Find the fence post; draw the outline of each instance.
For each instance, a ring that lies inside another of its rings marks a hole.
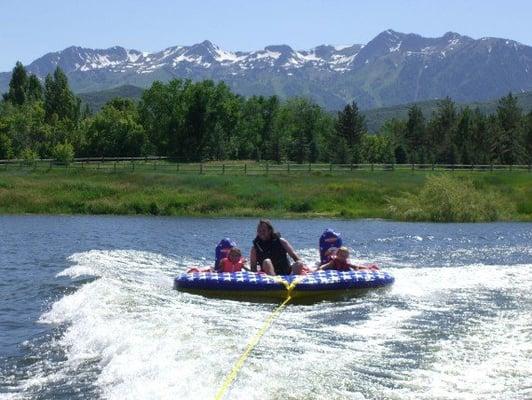
[[[287,165],[287,173],[290,173],[290,164],[288,160]]]
[[[509,169],[511,172],[513,169],[513,168],[512,164],[510,164]]]
[[[330,168],[330,173],[332,173],[333,169],[333,163],[330,163],[330,167],[329,170]]]
[[[371,170],[373,173],[374,169],[374,165],[375,164],[371,163]]]
[[[247,163],[245,163],[244,166],[244,175],[247,175]]]
[[[392,171],[396,170],[395,169],[395,163],[392,163],[391,166]]]
[[[180,172],[179,171],[180,166],[179,168],[179,162],[176,162],[176,172]]]
[[[267,177],[269,173],[269,163],[267,160],[266,165],[266,169],[265,171]]]
[[[116,160],[113,165],[113,172],[116,173],[117,164]]]
[[[415,165],[413,162],[411,166],[411,171],[413,172],[415,169]]]
[[[493,163],[491,163],[490,166],[490,171],[493,172]]]
[[[353,163],[351,160],[350,165],[350,171],[353,171]]]
[[[308,170],[309,174],[311,171],[311,164],[309,161]]]
[[[226,174],[225,173],[225,164],[222,164],[222,175]]]
[[[199,172],[200,175],[203,174],[203,163],[201,162],[200,161]]]
[[[432,171],[436,170],[435,169],[435,164],[433,161],[432,166]]]

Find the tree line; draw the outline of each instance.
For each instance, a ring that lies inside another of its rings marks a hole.
[[[532,162],[532,111],[525,115],[512,93],[500,99],[496,113],[487,115],[469,107],[460,108],[449,98],[442,101],[436,111],[427,120],[417,105],[410,107],[407,120],[393,119],[386,122],[378,134],[368,134],[364,118],[354,101],[338,113],[330,113],[308,99],[298,97],[282,101],[276,96],[261,96],[243,97],[232,92],[226,84],[208,80],[199,82],[175,79],[167,83],[155,82],[143,94],[139,102],[118,98],[111,100],[97,113],[92,113],[70,89],[66,75],[59,67],[42,82],[34,75],[28,74],[22,63],[16,63],[8,89],[0,103],[0,159],[19,158],[29,159],[42,158],[71,159],[75,156],[84,157],[162,155],[184,162],[233,159],[305,162],[368,163],[526,164]]]

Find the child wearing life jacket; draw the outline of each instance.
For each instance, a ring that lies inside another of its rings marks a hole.
[[[336,232],[328,227],[322,234],[319,239],[320,266],[330,261],[330,256],[334,254],[337,249],[343,245],[342,240],[340,233]]]
[[[220,267],[218,272],[229,272],[229,273],[241,271],[244,267],[245,260],[242,256],[241,250],[233,246],[229,251],[226,258],[220,259]]]
[[[349,250],[345,247],[341,247],[336,250],[335,254],[330,255],[330,261],[320,266],[317,270],[336,270],[340,271],[361,270],[369,270],[374,269],[366,266],[352,264],[349,260]]]

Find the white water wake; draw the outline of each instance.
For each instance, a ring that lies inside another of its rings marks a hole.
[[[427,268],[404,267],[389,268],[397,280],[390,290],[372,292],[362,297],[343,302],[324,302],[309,306],[290,306],[268,332],[246,363],[231,391],[230,398],[245,399],[382,399],[526,399],[531,395],[531,310],[532,264],[511,266],[473,265],[459,267]],[[53,304],[50,310],[41,316],[40,322],[67,327],[59,339],[49,345],[63,351],[66,359],[52,368],[44,364],[35,367],[34,376],[26,381],[22,390],[26,393],[86,374],[101,396],[108,399],[140,399],[211,398],[253,334],[273,309],[272,305],[209,299],[172,290],[172,278],[195,261],[190,259],[173,259],[152,253],[136,251],[95,251],[73,254],[70,258],[72,266],[60,273],[75,280],[83,276],[98,277]],[[301,252],[310,259],[315,257],[315,250]]]

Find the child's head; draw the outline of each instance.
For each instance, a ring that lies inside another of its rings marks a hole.
[[[229,260],[233,262],[237,262],[242,257],[241,250],[236,247],[232,247],[229,251],[227,256]]]
[[[335,256],[338,249],[337,247],[331,247],[325,251],[324,255],[324,259],[328,261],[330,261],[332,257],[334,257]]]
[[[336,258],[342,261],[346,261],[349,257],[349,250],[345,247],[340,247],[336,252]]]

